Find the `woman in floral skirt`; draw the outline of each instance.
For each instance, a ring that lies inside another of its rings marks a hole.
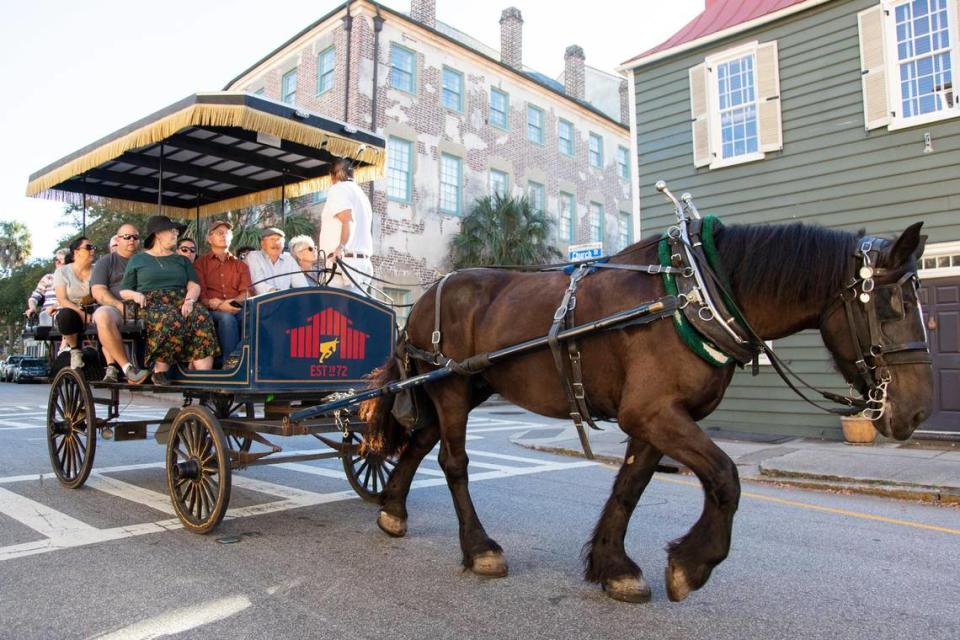
[[[200,292],[197,275],[190,261],[175,252],[178,236],[186,227],[175,223],[165,216],[153,216],[148,220],[144,245],[145,251],[131,257],[128,262],[121,287],[121,298],[135,302],[143,308],[147,334],[145,359],[148,365],[153,362],[152,380],[154,384],[167,384],[166,372],[174,362],[190,362],[196,370],[210,369],[219,348],[214,326],[207,310],[197,303]]]

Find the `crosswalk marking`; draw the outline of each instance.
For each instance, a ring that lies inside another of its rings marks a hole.
[[[90,476],[85,485],[102,492],[127,500],[135,502],[169,515],[176,515],[168,495],[96,473]]]
[[[18,521],[48,538],[58,538],[95,531],[95,528],[83,522],[40,503],[5,489],[0,488],[0,512]]]

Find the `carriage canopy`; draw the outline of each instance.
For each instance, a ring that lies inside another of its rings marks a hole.
[[[381,177],[385,163],[384,140],[370,132],[256,95],[232,92],[194,94],[123,128],[30,175],[26,195],[83,204],[100,203],[117,210],[135,213],[160,213],[173,217],[211,216],[230,210],[326,190],[330,185],[329,172],[331,161],[340,156],[355,160],[355,180],[364,181]]]

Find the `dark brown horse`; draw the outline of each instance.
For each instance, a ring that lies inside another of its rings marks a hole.
[[[733,365],[717,368],[706,363],[684,345],[670,320],[591,335],[580,343],[587,396],[595,414],[615,418],[629,438],[625,459],[592,537],[584,549],[586,579],[599,583],[613,598],[631,601],[649,600],[650,590],[639,567],[626,555],[623,541],[633,510],[664,454],[692,469],[706,494],[702,515],[686,535],[669,545],[666,586],[669,598],[677,602],[706,583],[714,567],[727,557],[740,489],[736,465],[696,424],[717,408],[734,373]],[[439,463],[445,474],[457,514],[464,565],[482,576],[505,576],[508,570],[500,546],[486,534],[469,495],[465,435],[469,412],[495,392],[529,411],[552,417],[565,418],[570,411],[549,352],[544,350],[506,360],[472,377],[454,376],[419,388],[420,397],[433,411],[426,425],[409,433],[390,416],[390,397],[373,400],[363,407],[369,423],[368,437],[386,453],[401,451],[399,461],[382,495],[378,524],[388,535],[406,534],[406,499],[418,464],[440,440]],[[778,339],[806,329],[819,329],[841,374],[862,392],[867,392],[855,366],[856,350],[843,305],[834,303],[841,292],[856,296],[858,235],[794,223],[786,226],[718,226],[716,241],[722,265],[742,314],[764,340]],[[526,273],[474,268],[453,274],[444,285],[441,301],[443,355],[457,360],[545,335],[569,278],[560,272]],[[913,279],[923,242],[916,223],[893,241],[881,241],[875,259],[877,289],[900,289],[876,306],[898,304],[898,309],[879,309],[886,341],[926,345]],[[582,279],[578,290],[577,323],[591,321],[665,295],[661,278],[631,271],[602,269]],[[931,411],[932,372],[928,363],[891,364],[885,409],[875,425],[882,434],[905,440]],[[437,286],[432,287],[413,308],[407,324],[408,343],[430,350]],[[657,264],[656,239],[634,244],[611,258],[612,263]],[[398,366],[391,360],[373,382],[379,386],[397,378]],[[414,361],[414,374],[434,368],[423,361]]]

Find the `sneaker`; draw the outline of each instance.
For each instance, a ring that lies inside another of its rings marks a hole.
[[[124,373],[128,382],[131,384],[142,384],[150,375],[150,370],[143,370],[139,369],[131,363],[128,363],[124,369]]]
[[[105,373],[102,379],[102,382],[115,383],[119,382],[119,377],[120,371],[118,367],[114,364],[110,364],[105,368]]]
[[[151,373],[152,384],[160,386],[164,386],[169,384],[169,381],[164,372],[155,371]]]
[[[84,365],[83,352],[79,349],[70,349],[70,368],[76,370],[82,369]]]

